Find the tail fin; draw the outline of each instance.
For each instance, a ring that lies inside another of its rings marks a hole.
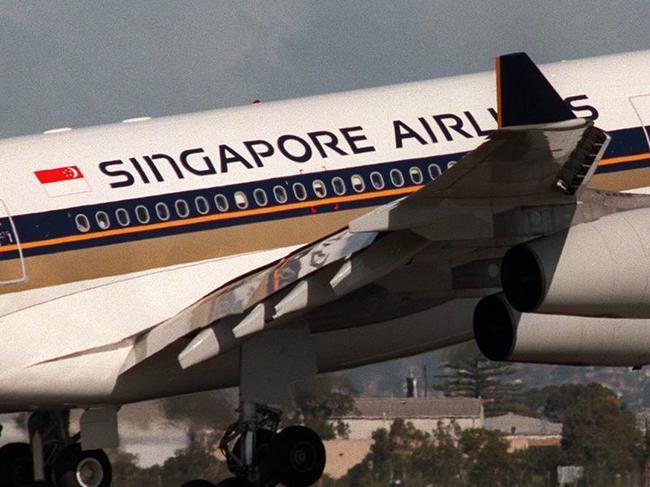
[[[529,125],[558,122],[576,118],[572,111],[526,53],[513,53],[496,58],[497,98],[498,127]]]

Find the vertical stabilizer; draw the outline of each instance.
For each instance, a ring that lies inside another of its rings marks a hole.
[[[576,118],[572,111],[530,58],[524,53],[515,53],[496,57],[497,99],[498,127],[529,125],[559,122]]]

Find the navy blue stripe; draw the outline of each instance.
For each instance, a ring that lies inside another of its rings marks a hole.
[[[22,242],[40,241],[80,234],[75,221],[75,215],[85,214],[91,222],[90,232],[102,231],[95,220],[96,212],[103,211],[110,215],[111,229],[122,228],[116,221],[115,211],[120,208],[127,209],[131,222],[129,226],[142,226],[136,220],[135,207],[141,205],[147,207],[150,217],[149,224],[161,222],[156,216],[155,205],[162,202],[168,206],[171,214],[170,220],[183,220],[175,214],[174,203],[180,199],[185,200],[191,209],[187,218],[205,216],[198,212],[194,202],[196,197],[202,196],[208,199],[211,214],[218,213],[214,200],[215,194],[222,194],[228,199],[230,212],[241,210],[235,206],[234,193],[241,190],[246,194],[249,204],[248,209],[260,208],[253,198],[254,190],[260,188],[265,190],[270,206],[283,207],[274,200],[273,189],[276,185],[284,187],[288,196],[287,204],[301,202],[295,196],[292,188],[295,183],[303,183],[308,193],[307,201],[319,201],[313,190],[313,181],[321,179],[327,188],[327,197],[339,196],[333,192],[332,179],[339,177],[343,179],[346,185],[344,196],[356,194],[351,185],[351,176],[360,175],[365,183],[365,192],[380,190],[372,187],[370,175],[374,172],[381,173],[385,183],[384,189],[396,189],[390,178],[391,169],[400,169],[405,181],[404,187],[417,185],[409,177],[409,169],[416,166],[422,172],[424,185],[432,180],[429,171],[430,166],[434,169],[434,176],[449,168],[449,161],[459,161],[466,153],[456,153],[447,155],[404,160],[318,173],[311,173],[284,178],[276,178],[242,184],[216,187],[120,201],[17,216],[13,219]],[[312,214],[312,209],[305,208],[280,211],[271,213],[176,226],[155,230],[130,233],[25,250],[25,256],[41,255],[54,252],[84,248],[212,229],[229,227],[242,224],[290,218]],[[612,140],[605,154],[606,158],[625,156],[648,152],[647,144],[642,127],[611,131]],[[384,196],[332,205],[321,205],[315,210],[320,213],[375,206],[387,203],[401,196]],[[599,167],[597,173],[609,173],[623,170],[650,167],[650,159]],[[0,245],[11,243],[13,236],[9,230],[9,221],[0,218]],[[18,252],[0,253],[0,260],[15,258]]]
[[[112,229],[124,228],[116,223],[115,211],[120,208],[128,210],[132,226],[142,225],[137,222],[135,211],[136,206],[145,206],[150,216],[148,224],[162,222],[156,215],[156,204],[165,202],[172,216],[170,220],[184,220],[175,214],[175,202],[180,199],[185,200],[190,208],[189,218],[206,216],[198,212],[194,203],[196,197],[203,196],[208,200],[211,214],[218,213],[214,200],[215,194],[222,194],[228,199],[230,212],[241,211],[235,204],[235,193],[242,190],[250,203],[247,209],[261,208],[254,200],[254,190],[261,188],[265,190],[270,206],[278,207],[277,212],[190,224],[184,226],[172,226],[161,229],[131,233],[29,249],[25,249],[24,256],[42,255],[56,251],[77,249],[156,237],[232,226],[237,225],[313,214],[310,207],[281,211],[282,205],[275,201],[273,189],[276,185],[284,187],[288,197],[287,203],[301,203],[292,190],[295,183],[303,184],[308,195],[305,201],[320,202],[313,189],[313,182],[320,179],[327,189],[327,198],[339,196],[333,190],[332,179],[339,177],[345,182],[346,190],[342,197],[358,194],[352,189],[352,175],[361,175],[365,184],[365,193],[417,185],[410,179],[409,170],[413,167],[419,168],[423,176],[422,185],[432,180],[429,171],[430,166],[434,168],[432,175],[436,176],[446,170],[449,162],[459,160],[463,153],[449,155],[405,160],[389,164],[378,164],[341,170],[299,175],[288,178],[278,178],[241,184],[181,192],[143,198],[85,206],[18,216],[14,218],[18,233],[23,243],[70,236],[80,234],[75,221],[77,214],[85,214],[91,222],[90,232],[102,231],[95,220],[96,213],[102,211],[109,215]],[[336,205],[330,204],[317,206],[316,211],[321,213],[380,205],[394,200],[397,196],[383,197],[345,202]],[[399,168],[405,182],[401,187],[391,182],[390,171]],[[373,188],[371,181],[371,173],[380,173],[384,182],[384,188]],[[16,252],[0,254],[0,260],[15,257]]]

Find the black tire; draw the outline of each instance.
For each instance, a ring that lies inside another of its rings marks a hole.
[[[288,487],[307,487],[316,482],[322,475],[325,465],[326,458],[325,449],[321,439],[313,430],[302,426],[291,426],[283,430],[275,436],[270,449],[272,467],[279,482]]]
[[[182,487],[218,487],[213,483],[205,480],[197,479],[198,480],[193,480],[186,482],[185,483],[180,486]]]
[[[3,487],[30,487],[34,484],[33,463],[33,458],[31,449],[29,445],[25,443],[11,443],[0,448],[0,482]]]
[[[55,480],[56,487],[110,487],[112,479],[112,468],[109,460],[106,454],[101,450],[95,450],[81,451],[81,447],[78,443],[70,446],[63,451],[56,460],[54,468]],[[94,469],[94,476],[89,476],[85,481],[83,477],[84,472],[88,472],[88,470],[84,470],[84,463],[88,469]]]
[[[240,477],[231,477],[225,479],[218,483],[216,487],[253,487],[253,485],[245,479]],[[200,487],[199,485],[195,487]]]

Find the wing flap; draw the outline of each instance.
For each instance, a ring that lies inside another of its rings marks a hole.
[[[354,232],[413,230],[434,240],[496,239],[500,236],[495,232],[497,215],[524,207],[541,207],[574,205],[595,171],[610,140],[609,135],[593,125],[592,121],[575,117],[569,108],[539,70],[525,54],[518,53],[497,58],[497,82],[499,129],[493,132],[483,144],[468,154],[438,178],[407,198],[381,207],[351,222],[348,227]],[[547,225],[545,231],[557,231],[562,228]],[[538,235],[539,231],[535,230],[531,236]]]
[[[310,275],[332,264],[347,258],[369,246],[377,238],[377,233],[352,233],[345,229],[298,250],[278,261],[241,277],[226,285],[221,287],[136,339],[132,350],[122,369],[123,372],[140,363],[176,341],[221,320],[222,348],[233,345],[237,338],[231,330],[238,324],[225,318],[241,315],[265,300]],[[250,328],[246,326],[239,331]]]

